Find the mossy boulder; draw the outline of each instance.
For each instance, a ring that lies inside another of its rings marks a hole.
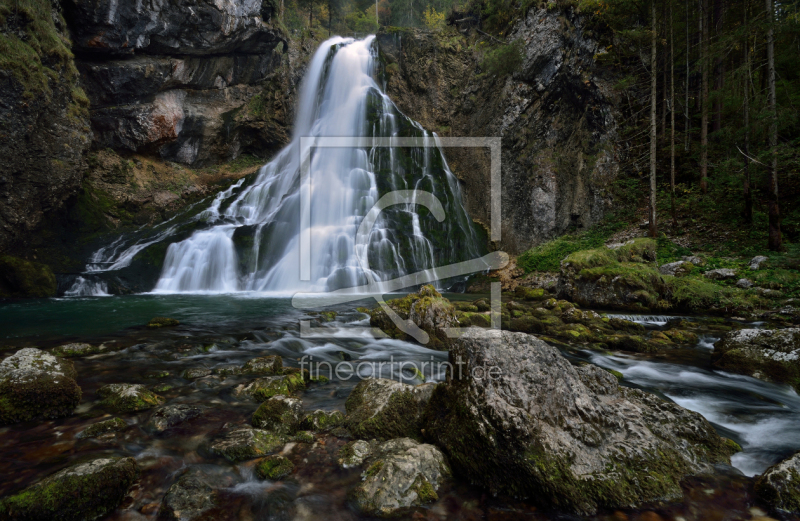
[[[290,395],[303,390],[306,386],[303,373],[295,373],[293,374],[258,378],[250,382],[237,386],[233,391],[234,396],[241,398],[246,398],[261,402],[278,395]]]
[[[120,384],[109,384],[98,389],[97,393],[102,399],[102,403],[114,411],[119,413],[130,412],[135,412],[156,407],[164,402],[164,398],[156,394],[141,384],[131,384],[124,383]]]
[[[668,339],[677,344],[684,345],[696,345],[699,341],[698,335],[694,332],[676,329],[672,329],[662,332]]]
[[[208,474],[200,467],[189,467],[176,480],[167,491],[162,501],[158,515],[158,519],[165,520],[190,520],[201,519],[203,514],[217,505],[217,495],[216,488],[227,483],[219,476]]]
[[[386,379],[367,379],[358,383],[347,399],[345,405],[347,414],[345,424],[348,429],[358,438],[383,440],[400,437],[420,439],[424,411],[436,385],[431,383],[414,386]]]
[[[246,427],[237,427],[223,432],[209,443],[208,450],[211,454],[223,457],[231,462],[236,463],[265,456],[276,451],[285,444],[284,438],[274,433],[263,430]]]
[[[190,404],[172,404],[162,407],[160,407],[152,412],[150,416],[143,426],[146,431],[153,434],[161,434],[201,416],[208,408],[202,405]]]
[[[17,494],[4,499],[0,504],[0,519],[26,520],[87,521],[103,518],[111,512],[121,503],[130,487],[138,477],[138,468],[134,458],[99,458],[91,461],[70,466],[48,477]]]
[[[373,453],[377,445],[376,441],[369,442],[362,440],[357,440],[348,443],[339,450],[338,459],[338,464],[345,469],[360,466],[364,461],[368,457]]]
[[[61,357],[80,357],[98,353],[101,351],[100,347],[86,343],[71,343],[53,348],[52,353]]]
[[[281,480],[290,475],[294,469],[293,463],[285,457],[278,455],[272,455],[262,459],[256,465],[256,473],[260,479],[266,479],[274,481]]]
[[[261,357],[252,359],[245,363],[242,369],[242,374],[257,375],[281,375],[283,371],[282,357],[275,355]]]
[[[682,498],[680,483],[686,476],[712,471],[714,463],[729,463],[732,449],[702,416],[640,390],[620,387],[615,376],[593,365],[574,367],[555,348],[530,335],[504,331],[499,338],[487,338],[478,331],[470,328],[450,351],[451,364],[461,360],[460,372],[454,370],[449,383],[436,386],[426,411],[425,438],[443,449],[456,474],[487,489],[492,494],[502,493],[521,498],[528,497],[546,507],[587,515],[602,509],[629,508],[651,501],[665,501]]]
[[[181,373],[181,377],[188,380],[193,380],[211,375],[213,372],[212,370],[204,367],[200,367],[198,368],[190,368],[185,370]]]
[[[544,289],[540,288],[530,288],[522,286],[518,286],[514,292],[515,298],[528,301],[539,301],[544,300],[549,297],[549,293],[547,293]]]
[[[78,438],[95,438],[108,433],[117,432],[121,432],[128,429],[128,424],[120,418],[115,418],[117,417],[94,423],[90,425],[77,435]]]
[[[778,330],[744,329],[727,332],[715,345],[711,357],[714,367],[735,373],[748,375],[759,379],[792,385],[796,390],[800,392],[800,328],[787,328]]]
[[[302,403],[299,399],[278,395],[270,398],[262,403],[252,416],[252,425],[257,428],[266,430],[283,435],[289,435],[299,430],[303,417],[303,408]]]
[[[380,517],[395,517],[405,510],[430,503],[438,499],[437,491],[443,482],[450,477],[451,472],[444,455],[433,445],[423,444],[408,438],[392,439],[379,445],[364,466],[363,479],[348,495],[357,510],[366,515]]]
[[[315,410],[304,417],[301,424],[302,428],[312,431],[321,432],[326,432],[345,424],[345,415],[339,411],[331,411]]]
[[[422,287],[418,293],[409,294],[405,297],[388,301],[388,306],[404,320],[410,320],[429,336],[427,346],[433,349],[446,350],[452,341],[445,333],[445,328],[460,327],[456,314],[456,308],[431,285],[427,285]],[[404,340],[413,340],[413,338],[400,330],[385,312],[379,307],[370,310],[370,326],[379,328],[393,338]]]
[[[177,326],[181,323],[176,319],[165,317],[155,317],[147,323],[147,327],[151,329],[156,329],[166,327],[170,327]]]
[[[754,488],[757,497],[777,512],[800,515],[800,451],[767,469],[762,475],[757,478]]]
[[[77,376],[72,362],[59,358],[35,348],[24,348],[4,360],[0,365],[0,424],[8,424],[39,419],[51,419],[70,415],[80,402],[82,393],[75,380]]]
[[[7,255],[0,255],[0,298],[7,297],[19,298],[24,297],[52,297],[56,295],[57,285],[55,276],[49,267],[41,263],[33,262]]]

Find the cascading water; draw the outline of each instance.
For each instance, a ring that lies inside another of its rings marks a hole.
[[[325,291],[361,285],[369,282],[356,257],[356,232],[362,219],[383,194],[396,190],[423,190],[433,193],[442,203],[447,217],[439,223],[426,208],[411,203],[386,209],[370,232],[366,255],[375,280],[381,281],[446,264],[480,257],[482,253],[476,225],[472,223],[462,206],[460,188],[439,147],[310,148],[301,137],[409,137],[437,139],[399,112],[375,81],[377,54],[373,35],[362,40],[334,37],[323,43],[311,60],[301,88],[293,141],[253,178],[245,178],[217,196],[210,206],[183,224],[167,223],[129,244],[121,240],[95,253],[87,271],[106,272],[127,268],[134,261],[162,256],[163,265],[153,291],[164,293],[204,292],[223,293],[242,291],[262,292]],[[300,281],[301,191],[301,159],[309,156],[310,223],[311,249],[310,282]]]

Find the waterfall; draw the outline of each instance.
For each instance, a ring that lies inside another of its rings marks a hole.
[[[450,263],[481,257],[483,250],[479,227],[472,222],[463,208],[460,189],[439,147],[310,148],[307,137],[407,137],[438,139],[399,111],[376,83],[378,62],[374,35],[361,40],[333,37],[322,44],[311,59],[300,89],[293,140],[254,176],[243,179],[219,194],[204,208],[196,208],[132,239],[118,240],[94,254],[86,271],[122,273],[140,261],[156,265],[155,259],[163,260],[153,291],[159,293],[199,293],[329,291],[368,283],[356,255],[356,231],[364,216],[383,194],[397,190],[423,190],[435,194],[446,211],[446,218],[439,223],[427,209],[415,204],[404,204],[384,210],[369,235],[366,254],[373,279],[383,281]],[[301,231],[311,235],[310,281],[300,280]],[[301,191],[309,192],[309,223],[301,220]],[[310,166],[307,178],[301,177],[301,161],[305,156]]]

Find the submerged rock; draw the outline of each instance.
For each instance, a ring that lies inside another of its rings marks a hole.
[[[76,373],[72,363],[35,348],[23,348],[0,363],[0,424],[7,424],[38,419],[49,419],[70,415],[80,402],[82,394],[80,388],[75,381]]]
[[[148,322],[147,327],[153,329],[176,326],[181,323],[177,320],[172,318],[164,317],[155,317]]]
[[[800,516],[800,452],[795,454],[768,468],[756,481],[754,489],[757,496],[775,510]]]
[[[181,377],[188,380],[193,380],[211,375],[213,370],[202,367],[198,368],[191,368],[186,370],[182,372]]]
[[[121,503],[127,492],[138,476],[138,468],[134,458],[100,458],[87,462],[71,466],[56,473],[29,487],[20,493],[0,501],[0,519],[30,520],[89,521],[105,517]]]
[[[276,451],[284,445],[283,438],[273,433],[263,430],[246,427],[238,427],[224,432],[210,443],[209,450],[212,454],[221,456],[234,463],[264,456]]]
[[[437,491],[443,481],[451,475],[450,469],[443,454],[433,445],[419,443],[408,438],[401,438],[388,441],[375,448],[375,455],[368,460],[366,469],[363,475],[363,481],[349,493],[355,507],[364,514],[382,517],[390,517],[398,514],[401,509],[424,505],[438,499]]]
[[[79,438],[94,438],[112,432],[120,432],[125,430],[128,428],[128,424],[123,420],[117,417],[94,423],[90,425],[76,436]]]
[[[289,395],[301,390],[305,389],[305,382],[302,374],[297,373],[287,375],[258,378],[246,384],[241,384],[233,390],[233,395],[240,399],[247,398],[262,402],[273,396],[282,395]]]
[[[375,438],[383,440],[400,437],[421,438],[421,430],[424,411],[436,385],[431,383],[414,386],[382,378],[363,380],[353,389],[345,404],[347,413],[346,426],[354,436],[367,439]]]
[[[158,406],[164,402],[164,398],[154,393],[141,384],[124,384],[111,384],[101,387],[97,392],[102,399],[103,404],[118,412],[134,412],[149,409]]]
[[[190,420],[201,416],[207,407],[203,406],[184,404],[177,404],[173,405],[169,405],[156,409],[150,416],[143,428],[152,433],[159,434]]]
[[[275,481],[280,480],[290,475],[294,468],[294,465],[285,457],[278,455],[273,455],[265,458],[258,462],[256,466],[256,474],[262,479],[266,479]]]
[[[714,366],[724,370],[747,375],[764,380],[790,384],[800,391],[800,328],[788,328],[776,330],[746,329],[728,332],[714,346],[711,359]]]
[[[95,354],[101,351],[100,347],[85,343],[72,343],[56,347],[52,350],[53,354],[63,357],[77,357]]]
[[[578,513],[592,513],[601,508],[628,508],[648,501],[678,499],[683,495],[679,484],[684,477],[710,471],[713,463],[728,462],[733,449],[703,417],[641,390],[619,387],[616,377],[593,365],[574,368],[555,348],[530,335],[506,332],[497,338],[484,338],[477,329],[470,329],[449,353],[454,369],[448,384],[436,386],[427,411],[425,437],[444,449],[455,473],[495,493],[504,493],[519,497],[530,497],[547,506]]]
[[[253,426],[259,429],[269,430],[274,433],[287,435],[292,434],[298,430],[303,419],[303,408],[301,400],[281,395],[274,396],[262,403],[253,415],[252,420]]]

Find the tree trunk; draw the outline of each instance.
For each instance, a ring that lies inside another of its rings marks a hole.
[[[744,58],[746,66],[746,75],[744,83],[744,129],[745,133],[744,138],[744,182],[743,191],[745,205],[744,214],[744,219],[746,224],[752,224],[752,202],[750,164],[749,154],[750,130],[750,89],[751,73],[748,11],[749,6],[747,1],[745,1],[744,12],[745,35],[744,52]]]
[[[651,11],[652,21],[651,52],[651,99],[650,122],[650,204],[649,227],[649,236],[655,238],[657,235],[656,208],[656,152],[657,148],[656,144],[657,134],[657,21],[655,0],[651,0],[652,7]]]
[[[771,154],[771,165],[769,169],[769,203],[768,207],[769,227],[769,233],[768,246],[770,250],[777,251],[781,249],[782,240],[780,226],[780,218],[778,200],[777,155],[777,129],[776,82],[774,43],[774,16],[772,4],[772,0],[765,0],[767,23],[768,99],[770,124],[769,131],[769,142]]]
[[[670,51],[669,55],[670,61],[670,123],[671,127],[670,148],[670,170],[671,200],[672,225],[673,229],[677,229],[677,220],[675,204],[675,85],[674,62],[674,31],[673,12],[672,5],[670,5],[669,12],[670,42]]]
[[[663,140],[666,132],[666,116],[667,112],[670,108],[668,105],[667,72],[668,68],[667,67],[666,56],[667,54],[665,49],[664,53],[662,81],[662,108],[660,134]],[[664,32],[666,34],[666,1],[662,8],[662,20]]]
[[[708,138],[709,100],[709,88],[708,59],[709,51],[708,47],[709,43],[708,12],[708,0],[702,0],[702,6],[700,15],[702,31],[701,32],[701,53],[700,64],[702,73],[701,86],[701,168],[701,181],[700,183],[703,194],[707,193],[708,163]]]
[[[689,1],[687,0],[685,4],[685,31],[686,41],[685,64],[685,94],[684,117],[685,121],[684,142],[684,149],[687,153],[690,149],[689,140],[690,142],[690,129],[689,106],[689,93],[690,71],[690,49],[691,49],[689,33]]]
[[[724,65],[723,60],[717,51],[717,56],[714,60],[714,67],[713,69],[714,79],[715,99],[713,109],[713,121],[712,126],[713,132],[718,132],[721,128],[721,115],[722,111],[721,98],[721,92],[724,86]],[[714,0],[713,17],[712,25],[717,42],[719,41],[721,32],[723,8],[723,0]]]

